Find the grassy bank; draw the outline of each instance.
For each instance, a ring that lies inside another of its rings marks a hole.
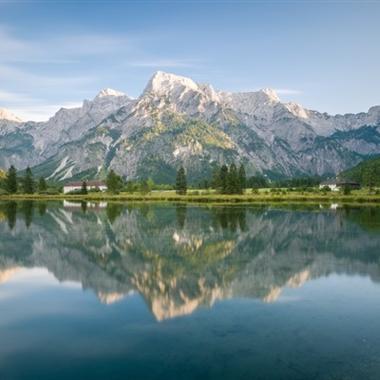
[[[380,204],[380,195],[368,194],[368,192],[360,191],[354,192],[348,196],[341,193],[330,192],[326,193],[317,192],[313,193],[301,192],[286,192],[275,193],[267,191],[261,191],[255,194],[250,191],[243,195],[226,195],[202,190],[200,191],[190,191],[185,195],[178,195],[173,191],[153,191],[149,194],[133,193],[122,193],[118,194],[104,193],[90,193],[86,195],[77,194],[73,195],[60,194],[54,195],[30,194],[0,195],[0,200],[6,201],[17,200],[43,200],[92,201],[112,201],[135,202],[183,202],[206,203],[274,203],[278,202],[293,203],[355,203],[364,204],[362,203]]]

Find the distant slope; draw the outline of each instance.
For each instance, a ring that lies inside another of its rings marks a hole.
[[[372,184],[376,186],[380,186],[380,156],[378,156],[373,158],[363,161],[354,167],[341,173],[340,176],[344,178],[353,180],[363,184],[367,184],[369,178],[372,178]]]

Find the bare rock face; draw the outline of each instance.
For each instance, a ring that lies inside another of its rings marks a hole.
[[[103,176],[108,168],[113,168],[128,179],[150,177],[160,181],[171,181],[178,166],[183,165],[193,177],[202,178],[209,176],[213,166],[234,161],[245,163],[249,175],[255,173],[289,176],[296,175],[333,174],[356,164],[367,156],[380,153],[380,106],[373,107],[366,113],[339,115],[330,115],[306,109],[297,103],[282,103],[273,89],[266,89],[254,92],[232,93],[217,91],[210,85],[196,83],[192,79],[158,71],[150,80],[139,98],[132,99],[117,90],[103,89],[92,101],[84,100],[82,107],[71,109],[61,109],[45,123],[24,122],[5,111],[0,111],[0,167],[6,167],[12,164],[21,169],[29,165],[40,175],[60,181],[75,177]]]

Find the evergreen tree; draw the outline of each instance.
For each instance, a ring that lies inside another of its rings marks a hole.
[[[220,168],[219,183],[219,187],[222,194],[227,194],[227,187],[228,173],[228,167],[225,165],[224,165]]]
[[[214,168],[212,172],[211,183],[211,187],[214,189],[219,189],[221,186],[220,176],[221,174],[221,168],[217,166],[217,167]]]
[[[11,166],[8,171],[7,174],[5,182],[5,186],[7,191],[12,194],[16,193],[17,191],[18,186],[17,179],[17,172],[14,166]]]
[[[143,194],[148,194],[150,191],[149,184],[147,180],[142,180],[140,184],[140,192]]]
[[[43,192],[47,190],[47,185],[44,177],[40,177],[38,183],[38,190],[39,192]]]
[[[86,195],[88,194],[87,187],[87,183],[88,182],[84,181],[83,180],[81,190],[81,194]]]
[[[239,193],[239,179],[237,170],[236,166],[233,162],[230,166],[227,178],[227,194],[234,194]]]
[[[108,190],[109,191],[113,193],[117,193],[121,190],[123,186],[123,182],[120,176],[118,175],[111,169],[107,176],[106,182]]]
[[[375,168],[371,166],[364,168],[363,179],[363,181],[365,185],[369,187],[369,188],[371,192],[376,182],[376,175]]]
[[[32,172],[30,168],[28,167],[27,167],[24,178],[23,179],[23,192],[26,194],[33,194],[34,192],[34,182]]]
[[[246,185],[247,182],[245,169],[243,164],[241,164],[239,168],[239,174],[238,172],[239,182],[239,192],[240,194],[244,193],[244,189],[245,190],[247,186]]]
[[[254,176],[250,177],[247,181],[247,187],[255,188],[256,189],[261,188],[265,188],[269,186],[269,184],[265,177],[258,175],[260,176]]]
[[[183,167],[182,167],[177,171],[176,182],[176,190],[177,194],[184,195],[186,194],[187,190],[187,181],[185,171]]]
[[[155,185],[154,180],[152,178],[148,178],[147,183],[148,188],[148,192],[151,192],[153,189]]]

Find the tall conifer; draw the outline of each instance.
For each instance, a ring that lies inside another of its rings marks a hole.
[[[17,172],[14,166],[11,166],[8,171],[7,174],[5,182],[6,188],[7,191],[12,194],[17,192],[18,185],[17,182]]]
[[[187,181],[185,171],[183,167],[182,167],[177,171],[176,182],[176,190],[177,194],[183,195],[186,194],[187,190]]]
[[[23,184],[23,192],[26,194],[33,194],[34,192],[34,184],[33,175],[31,170],[30,167],[27,167],[23,181],[22,186]]]
[[[243,164],[241,164],[239,168],[239,174],[238,172],[239,182],[239,192],[240,194],[244,193],[244,191],[246,187],[246,182],[247,182],[246,178],[246,174],[245,169]]]
[[[228,188],[227,183],[228,185],[228,167],[225,165],[223,165],[220,170],[220,189],[222,194],[227,194]]]

